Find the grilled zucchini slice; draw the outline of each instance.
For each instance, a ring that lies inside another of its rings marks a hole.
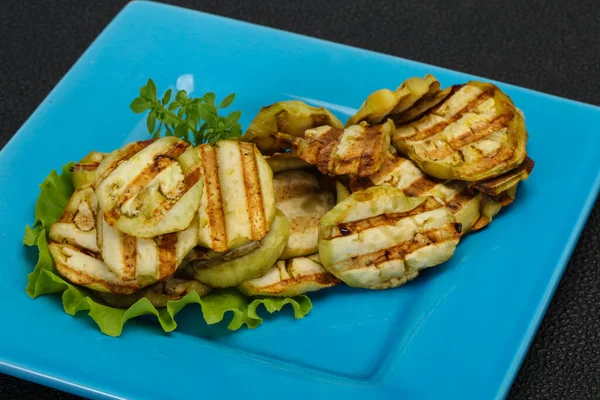
[[[445,205],[455,215],[462,226],[462,235],[466,234],[480,217],[480,204],[482,195],[465,182],[459,181],[442,182],[431,178],[426,175],[410,160],[400,156],[395,156],[390,154],[379,171],[368,178],[372,185],[390,185],[402,190],[404,194],[411,197],[432,196]],[[360,189],[356,182],[353,188]]]
[[[182,140],[174,137],[164,137],[159,139],[129,144],[107,156],[97,169],[94,184],[97,197],[107,223],[123,232],[136,237],[148,238],[184,230],[189,226],[199,207],[203,185],[200,176],[200,160],[197,150]]]
[[[99,213],[98,204],[93,190],[89,186],[74,192],[58,221],[51,226],[49,233],[50,240],[49,249],[55,263],[57,271],[64,277],[72,282],[95,290],[128,294],[152,283],[152,280],[143,278],[127,282],[121,280],[109,270],[102,260],[96,241],[96,232],[95,225],[96,217]]]
[[[304,132],[308,129],[326,125],[338,128],[343,128],[343,123],[329,111],[322,107],[313,107],[301,101],[295,100],[289,100],[276,103],[262,108],[250,125],[247,131],[240,139],[242,141],[255,143],[258,148],[263,154],[268,155],[281,151],[285,149],[275,138],[275,134],[279,132],[287,134],[296,137],[300,137],[304,136]]]
[[[261,240],[259,246],[249,248],[253,250],[240,252],[243,247],[252,246],[253,242],[229,252],[218,254],[207,252],[204,259],[194,252],[191,253],[186,263],[185,270],[197,280],[210,286],[219,288],[234,287],[247,280],[257,278],[265,274],[274,264],[282,252],[288,240],[289,230],[288,222],[283,213],[278,212],[267,235]]]
[[[470,82],[464,85],[456,87],[443,101],[420,118],[405,125],[398,125],[391,139],[395,148],[413,161],[426,173],[436,178],[450,180],[479,181],[498,176],[520,165],[526,157],[526,144],[528,136],[522,116],[516,109],[510,98],[494,85],[478,82]]]
[[[388,120],[385,124],[370,127],[365,123],[351,126],[345,129],[340,129],[328,126],[324,126],[313,129],[307,130],[304,137],[295,137],[278,133],[277,138],[292,145],[297,155],[306,162],[317,166],[318,170],[325,175],[334,176],[349,174],[360,176],[368,176],[378,171],[383,163],[390,146],[390,136],[394,130],[394,124],[392,120]]]
[[[286,260],[278,260],[274,266],[262,277],[246,281],[239,285],[237,289],[247,296],[263,296],[294,297],[308,292],[312,292],[331,287],[337,284],[341,283],[341,281],[324,269],[322,265],[313,258],[305,257],[299,257]]]
[[[112,273],[119,279],[123,281],[129,281],[142,279],[146,281],[156,281],[170,278],[175,272],[187,254],[197,245],[198,233],[198,221],[196,217],[187,229],[151,238],[140,238],[123,233],[108,224],[100,212],[97,223],[97,242],[104,262]]]
[[[335,204],[334,194],[322,185],[316,174],[306,171],[296,170],[280,172],[274,175],[274,187],[277,207],[287,217],[289,224],[289,238],[286,246],[280,258],[285,259],[313,254],[317,251],[318,242],[319,222],[320,218],[328,212]]]
[[[492,219],[499,213],[502,208],[512,203],[515,200],[518,183],[497,195],[482,194],[482,198],[480,208],[480,216],[471,229],[478,230],[482,229],[491,223]]]
[[[265,237],[276,215],[275,197],[273,186],[273,172],[254,144],[230,140],[217,141],[215,147],[205,144],[198,147],[198,151],[202,160],[202,177],[204,181],[201,206],[199,210],[199,244],[217,252],[225,252],[253,241],[258,241]]]
[[[527,157],[521,165],[514,169],[500,176],[479,182],[473,186],[474,188],[485,194],[492,196],[496,196],[506,192],[513,187],[516,192],[516,186],[520,181],[528,179],[529,176],[533,170],[534,164],[533,160]]]
[[[364,121],[371,125],[377,124],[383,121],[388,117],[394,119],[395,115],[400,115],[416,103],[420,99],[424,96],[437,93],[440,88],[440,84],[434,76],[428,74],[423,78],[413,77],[405,81],[394,91],[387,89],[381,89],[376,91],[369,95],[357,113],[347,121],[346,126],[352,126]]]
[[[391,186],[377,186],[355,193],[334,207],[320,222],[319,258],[327,270],[350,286],[372,289],[385,289],[399,286],[416,277],[421,269],[437,265],[447,260],[452,256],[459,241],[461,226],[454,215],[445,207],[432,197],[407,197],[398,189]]]
[[[93,184],[98,166],[107,155],[106,153],[103,153],[92,151],[76,164],[73,168],[73,172],[72,179],[75,191],[85,186]]]
[[[174,277],[166,281],[162,281],[134,293],[125,295],[105,292],[95,292],[94,295],[107,304],[113,307],[122,308],[129,308],[142,298],[146,298],[151,302],[153,306],[158,308],[166,306],[169,301],[174,301],[179,300],[192,291],[198,293],[201,297],[211,292],[212,288],[193,279]]]

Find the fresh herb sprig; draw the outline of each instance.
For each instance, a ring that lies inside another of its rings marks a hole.
[[[212,144],[221,139],[229,139],[241,136],[242,128],[238,121],[241,115],[241,111],[235,111],[226,116],[219,116],[218,111],[231,105],[235,97],[233,93],[224,98],[217,107],[215,93],[209,92],[200,97],[194,98],[188,97],[186,90],[181,90],[176,93],[173,101],[171,101],[172,90],[168,89],[159,101],[157,95],[157,88],[153,80],[149,79],[146,85],[140,88],[140,96],[134,99],[130,106],[132,111],[139,114],[149,110],[146,122],[149,133],[156,139],[164,133],[165,136],[174,136],[182,139],[193,145],[198,145],[202,143],[208,143]]]

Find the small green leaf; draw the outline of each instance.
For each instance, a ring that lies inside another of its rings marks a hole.
[[[235,96],[235,93],[233,93],[229,95],[224,99],[223,99],[219,105],[219,108],[226,108],[231,105],[234,100]]]
[[[236,124],[241,116],[241,111],[235,111],[231,113],[225,118],[225,127],[230,128]]]
[[[179,102],[175,101],[168,105],[168,110],[172,111],[176,109],[182,105]]]
[[[165,136],[174,136],[174,133],[172,129],[167,125],[165,125],[165,129],[166,131]]]
[[[185,139],[187,135],[188,131],[188,127],[187,122],[182,122],[177,126],[175,130],[174,135],[179,138]]]
[[[203,97],[203,99],[205,102],[214,106],[216,97],[215,93],[211,92],[207,92]]]
[[[181,90],[177,92],[175,99],[180,103],[184,104],[188,98],[187,93],[183,90]]]
[[[144,85],[140,90],[140,96],[148,100],[155,101],[157,98],[157,89],[155,84],[153,80],[149,79],[145,87]]]
[[[155,131],[156,123],[156,117],[155,112],[150,112],[147,118],[147,127],[150,134],[151,134]]]
[[[162,104],[165,105],[169,102],[171,97],[172,91],[173,90],[169,89],[164,93],[162,100]]]
[[[150,101],[149,103],[146,99],[139,97],[135,99],[134,99],[130,105],[130,108],[133,112],[138,114],[143,112],[150,108],[151,106]]]
[[[200,103],[197,108],[199,116],[206,122],[210,125],[212,126],[216,125],[217,122],[216,111],[215,107],[209,104],[204,103]]]
[[[177,113],[178,117],[181,118],[182,118],[185,112],[185,109],[184,108],[180,108]]]

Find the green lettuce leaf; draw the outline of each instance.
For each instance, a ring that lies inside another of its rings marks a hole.
[[[53,170],[41,185],[41,192],[35,207],[35,219],[32,227],[26,225],[23,243],[28,246],[37,246],[39,253],[38,261],[33,271],[29,275],[26,290],[29,296],[33,298],[43,295],[61,292],[64,310],[67,314],[74,315],[81,311],[88,311],[88,315],[96,322],[102,332],[111,336],[119,336],[128,320],[143,315],[154,315],[164,331],[169,332],[174,330],[177,326],[175,315],[188,304],[199,304],[206,323],[210,325],[223,321],[227,312],[232,312],[232,318],[226,328],[236,331],[245,325],[249,328],[255,328],[263,322],[257,311],[262,308],[271,313],[279,311],[287,304],[292,306],[295,318],[302,318],[313,308],[310,299],[304,295],[291,298],[266,297],[260,298],[248,298],[234,289],[218,289],[201,298],[196,292],[190,292],[183,299],[168,302],[167,307],[156,309],[148,299],[143,298],[127,309],[109,307],[95,300],[90,292],[63,279],[56,271],[53,260],[49,251],[47,233],[49,228],[60,216],[73,192],[71,167],[73,163],[64,166],[60,175]]]

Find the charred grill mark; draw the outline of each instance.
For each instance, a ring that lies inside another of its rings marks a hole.
[[[416,232],[412,238],[406,241],[388,248],[379,250],[375,252],[354,257],[352,257],[352,265],[347,268],[339,270],[340,272],[367,267],[373,265],[379,268],[381,264],[389,261],[400,260],[404,260],[410,254],[422,248],[435,244],[439,244],[443,242],[459,240],[459,223],[450,223],[450,224],[437,228],[422,232]]]
[[[404,194],[411,197],[416,197],[424,195],[438,185],[439,183],[427,177],[423,177],[418,179],[410,184],[411,185],[403,189]]]
[[[534,168],[534,161],[527,156],[524,161],[516,168],[501,175],[478,183],[475,186],[476,189],[484,193],[491,195],[498,195],[498,187],[504,186],[507,182],[515,181],[514,183],[527,178]]]
[[[200,165],[203,169],[204,185],[206,193],[205,202],[206,211],[209,221],[210,235],[214,250],[221,252],[227,250],[227,236],[221,189],[219,178],[219,167],[217,161],[216,152],[215,148],[209,145],[200,146],[201,157],[203,161]]]
[[[126,151],[121,154],[120,158],[114,160],[104,169],[103,173],[96,177],[96,182],[101,182],[112,173],[117,166],[123,162],[128,160],[140,151],[142,150],[156,141],[156,139],[149,139],[151,140],[142,141],[133,143]]]
[[[250,223],[251,233],[251,239],[255,241],[263,238],[267,232],[268,227],[266,223],[265,212],[261,187],[258,168],[255,156],[255,148],[253,144],[239,142],[243,178],[243,182],[246,194],[246,206]]]
[[[343,129],[332,128],[321,138],[317,139],[320,146],[316,144],[316,165],[320,172],[326,175],[334,175],[335,162],[334,155],[336,154],[339,144],[339,140],[344,133]]]
[[[402,138],[403,141],[422,141],[431,137],[443,131],[446,127],[462,118],[465,113],[470,112],[489,99],[493,96],[493,91],[489,90],[483,92],[476,98],[466,105],[460,110],[449,118],[424,130],[415,132],[412,136]],[[449,101],[452,95],[450,95],[430,113],[434,113],[448,101]]]
[[[403,219],[440,208],[443,205],[432,198],[427,198],[423,203],[408,212],[384,214],[375,216],[361,220],[337,224],[337,226],[333,229],[330,237],[324,238],[328,240],[358,232],[384,225],[394,225]]]
[[[123,262],[124,268],[122,280],[127,281],[136,279],[136,269],[137,247],[137,239],[135,236],[127,235],[122,235],[123,241],[122,243],[123,247]]]
[[[163,279],[172,275],[176,269],[177,265],[176,250],[178,236],[176,232],[156,237],[156,241],[158,248],[158,259],[159,263],[158,268],[158,279]]]
[[[97,169],[100,164],[100,162],[94,162],[92,163],[79,163],[72,167],[72,172],[85,171],[93,171]]]
[[[469,202],[475,198],[477,194],[473,189],[466,188],[458,193],[457,193],[447,200],[445,204],[448,209],[454,214],[458,212]]]

